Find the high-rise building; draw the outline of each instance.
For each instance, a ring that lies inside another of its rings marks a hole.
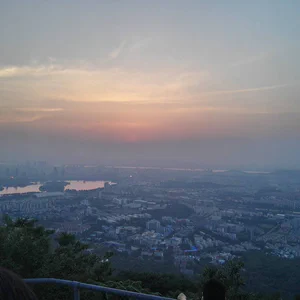
[[[146,223],[146,227],[149,231],[153,231],[152,230],[156,232],[159,231],[160,227],[161,226],[159,221],[154,219],[149,221]]]
[[[111,190],[111,186],[109,182],[105,182],[104,185],[104,192],[110,192]]]

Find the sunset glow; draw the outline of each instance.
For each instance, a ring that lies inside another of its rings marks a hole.
[[[203,145],[211,144],[207,149],[216,148],[221,149],[233,141],[242,147],[249,144],[254,147],[251,153],[260,156],[260,160],[271,159],[273,163],[277,158],[263,156],[262,140],[269,139],[269,145],[279,145],[300,139],[299,102],[300,86],[299,39],[288,37],[293,30],[299,31],[298,3],[282,4],[279,0],[273,3],[256,1],[250,2],[207,3],[200,1],[190,1],[189,5],[180,1],[148,2],[92,1],[90,5],[85,5],[79,1],[71,5],[66,1],[56,1],[46,2],[36,7],[33,1],[16,5],[9,2],[1,3],[0,18],[2,45],[0,61],[0,137],[9,136],[10,147],[18,145],[18,137],[24,138],[41,150],[40,156],[52,156],[45,144],[53,142],[65,158],[75,139],[79,153],[99,147],[107,154],[112,144],[118,143],[120,152],[123,145],[134,157],[135,150],[128,150],[129,145],[151,143],[155,149],[164,148],[185,151],[195,159],[197,151],[173,149],[172,143],[196,143],[200,154]],[[215,150],[202,152],[205,157],[223,155]],[[12,19],[17,21],[11,26],[5,26]],[[233,161],[237,158],[233,154],[226,158]],[[45,141],[39,141],[40,135]]]

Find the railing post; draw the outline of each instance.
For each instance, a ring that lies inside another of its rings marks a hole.
[[[74,300],[80,300],[80,291],[77,284],[75,284],[73,288]]]

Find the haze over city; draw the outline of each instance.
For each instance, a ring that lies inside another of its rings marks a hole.
[[[55,163],[95,163],[125,165],[170,166],[181,166],[213,168],[269,169],[300,167],[300,106],[299,97],[300,87],[299,34],[300,36],[299,1],[164,1],[1,1],[0,6],[0,141],[0,161],[45,160]]]

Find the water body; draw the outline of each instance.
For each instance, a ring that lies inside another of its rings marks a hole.
[[[78,191],[87,190],[91,190],[104,187],[105,181],[80,181],[70,180],[72,181],[66,180],[66,181],[70,183],[66,186],[65,187],[65,191],[68,190],[74,190]]]
[[[40,190],[39,189],[42,184],[38,182],[38,183],[33,184],[25,186],[26,187],[4,187],[4,188],[1,192],[0,190],[0,195],[15,194],[22,194],[32,192],[40,192]]]
[[[78,191],[85,190],[91,190],[99,188],[103,188],[106,181],[93,181],[73,180],[65,180],[70,183],[69,184],[65,186],[65,191],[68,190],[74,190]],[[1,192],[0,190],[0,195],[17,194],[22,194],[31,192],[38,193],[40,192],[39,188],[43,185],[39,182],[23,187],[5,187]]]

